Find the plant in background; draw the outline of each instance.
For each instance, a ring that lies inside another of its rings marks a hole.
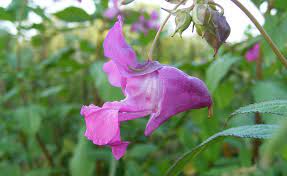
[[[121,12],[119,8],[119,4],[118,0],[110,0],[110,1],[112,5],[110,8],[109,8],[104,12],[103,16],[109,19],[113,19],[118,16]]]
[[[257,60],[260,56],[260,45],[261,44],[257,43],[253,45],[252,48],[251,48],[246,52],[245,57],[248,62],[252,62]]]
[[[146,17],[144,15],[140,15],[138,21],[132,24],[131,29],[132,32],[143,33],[145,35],[147,35],[150,30],[158,30],[159,26],[158,22],[159,20],[159,15],[156,11],[152,11],[149,15],[149,17],[147,20]]]

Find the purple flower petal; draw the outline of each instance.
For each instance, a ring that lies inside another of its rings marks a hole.
[[[136,53],[134,51],[131,47],[127,44],[123,35],[122,26],[122,20],[120,16],[119,19],[115,24],[110,30],[105,39],[103,44],[104,48],[104,53],[105,57],[112,59],[118,67],[119,71],[122,72],[128,72],[129,70],[128,66],[135,67],[136,67],[137,63]]]
[[[260,44],[258,43],[256,43],[252,48],[248,50],[245,56],[247,61],[250,62],[257,60],[260,56]]]
[[[108,75],[108,79],[111,85],[115,86],[116,87],[121,87],[121,78],[122,78],[118,69],[116,65],[113,61],[110,61],[108,62],[103,65],[103,69],[106,74]]]
[[[89,105],[91,106],[83,106],[81,112],[83,112],[83,114],[85,118],[86,126],[86,130],[85,135],[88,139],[93,141],[94,144],[101,145],[105,145],[109,144],[119,131],[118,113],[118,109],[104,108],[100,108],[93,105]]]
[[[112,152],[114,156],[116,159],[117,160],[118,160],[122,157],[123,157],[129,144],[129,142],[122,142],[120,143],[111,145],[112,149]]]
[[[175,68],[171,67],[164,67],[159,70],[159,78],[162,85],[161,85],[163,93],[159,102],[159,107],[158,112],[152,114],[150,119],[146,127],[145,135],[149,135],[157,128],[163,123],[171,117],[176,114],[190,109],[197,109],[205,107],[208,107],[212,105],[212,101],[210,95],[206,86],[200,79],[186,75],[185,73]]]

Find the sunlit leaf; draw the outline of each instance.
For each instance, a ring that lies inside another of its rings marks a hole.
[[[69,22],[81,22],[90,21],[92,18],[87,12],[80,8],[74,7],[67,7],[67,8],[54,14],[56,17],[64,21]]]

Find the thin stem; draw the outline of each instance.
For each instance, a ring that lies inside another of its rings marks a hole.
[[[47,149],[45,144],[42,140],[39,134],[37,132],[35,136],[37,142],[43,153],[48,162],[50,167],[54,167],[54,163],[51,155],[48,149]]]
[[[260,139],[254,139],[253,141],[252,158],[252,163],[255,164],[258,160],[260,156],[259,149],[262,143]],[[259,51],[260,53],[258,59],[256,61],[256,80],[261,81],[259,80],[263,80],[263,72],[262,63],[262,56],[261,51]],[[255,124],[261,124],[263,123],[261,115],[257,112],[256,114],[255,112]]]
[[[168,21],[172,14],[170,12],[168,15],[161,26],[160,26],[159,30],[158,30],[156,35],[154,39],[148,55],[148,59],[150,60],[154,60],[152,58],[153,52],[155,48],[157,42],[159,38],[160,34],[162,31],[164,27]],[[183,0],[173,8],[172,11],[176,10],[179,6],[183,4],[186,0]]]
[[[265,30],[264,29],[259,23],[255,17],[250,13],[246,7],[241,4],[238,0],[230,0],[239,7],[249,18],[254,24],[263,36],[270,46],[282,64],[287,68],[287,60],[284,56],[280,51],[276,45],[272,40]]]

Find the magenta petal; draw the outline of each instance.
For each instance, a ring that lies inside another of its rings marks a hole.
[[[122,157],[123,157],[125,153],[128,146],[129,142],[128,142],[122,141],[124,142],[119,142],[121,143],[111,145],[112,149],[112,152],[114,156],[116,159],[117,160],[118,160]]]
[[[197,78],[188,76],[183,72],[175,68],[171,67],[164,67],[159,70],[159,78],[161,82],[162,86],[163,94],[161,97],[159,108],[157,112],[151,115],[151,117],[146,127],[145,135],[149,135],[157,128],[163,123],[171,117],[176,114],[190,109],[195,109],[212,106],[212,100],[207,88],[203,81]]]
[[[127,112],[123,112],[119,113],[119,120],[120,122],[125,121],[132,120],[137,118],[141,118],[146,116],[152,113],[152,111],[148,110],[147,111],[143,111]]]
[[[254,61],[258,59],[260,55],[260,44],[258,43],[256,43],[252,48],[248,50],[245,56],[247,61],[250,62]]]
[[[160,83],[158,77],[158,71],[153,71],[155,72],[151,73],[145,75],[128,78],[126,79],[126,83],[124,88],[124,92],[126,97],[122,102],[123,106],[121,107],[121,111],[150,111],[154,110],[157,105],[158,105],[158,101],[160,97],[160,88],[161,90]]]
[[[104,46],[104,53],[106,57],[112,59],[118,67],[118,68],[120,72],[124,71],[128,71],[130,69],[127,67],[136,67],[137,64],[136,55],[133,49],[127,44],[123,35],[121,18],[119,16],[119,20],[115,24],[110,30],[105,38],[103,46]]]
[[[113,19],[114,18],[120,13],[120,10],[119,9],[115,7],[112,7],[110,8],[105,11],[103,16],[109,19]]]
[[[110,62],[105,63],[103,67],[104,72],[108,75],[108,79],[111,85],[115,86],[116,87],[121,87],[121,80],[122,78],[115,63],[112,61],[108,61]]]
[[[119,111],[115,109],[105,108],[98,108],[96,109],[93,107],[90,108],[84,107],[82,109],[85,118],[86,126],[86,130],[85,135],[88,139],[93,141],[94,144],[101,145],[106,145],[110,143],[117,135],[119,131],[118,112]]]
[[[88,116],[90,114],[95,112],[99,109],[101,109],[99,107],[92,104],[91,104],[88,106],[83,105],[81,109],[80,114],[83,116]]]

